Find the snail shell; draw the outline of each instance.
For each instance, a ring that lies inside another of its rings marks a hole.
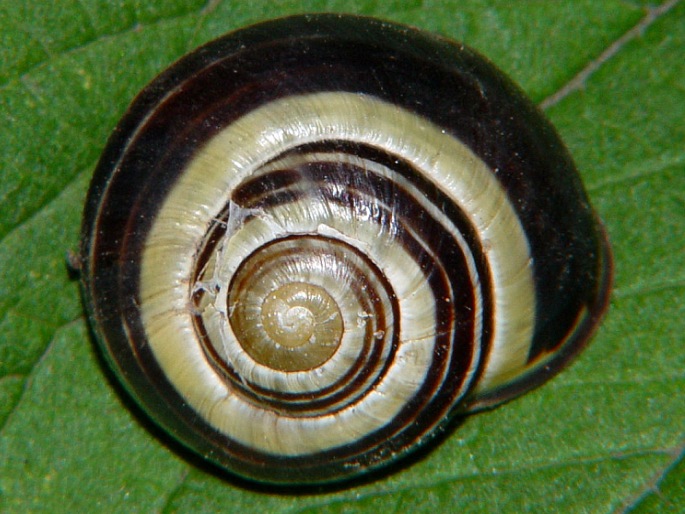
[[[548,121],[499,70],[467,47],[402,26],[351,16],[318,15],[285,18],[240,30],[206,45],[180,60],[143,90],[113,133],[93,178],[85,209],[81,253],[84,296],[95,334],[113,370],[147,413],[184,445],[233,473],[255,480],[282,484],[322,483],[350,478],[391,463],[434,438],[454,417],[499,403],[538,385],[559,371],[583,346],[606,308],[610,278],[610,251],[601,226],[591,208],[569,154]]]

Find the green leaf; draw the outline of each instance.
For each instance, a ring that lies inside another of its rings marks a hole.
[[[0,0],[0,277],[0,512],[29,512],[366,512],[402,510],[409,512],[682,512],[685,508],[685,350],[685,58],[685,4],[674,0],[662,3],[576,0],[511,2],[491,0],[430,1],[239,1],[65,0],[58,2]],[[89,337],[76,283],[70,278],[64,256],[78,245],[81,209],[90,176],[105,141],[135,94],[155,75],[192,48],[239,26],[272,17],[307,11],[335,11],[374,15],[412,24],[463,41],[489,56],[542,104],[570,147],[614,245],[617,282],[608,318],[589,348],[572,367],[543,387],[503,407],[468,419],[436,451],[404,470],[368,484],[308,495],[273,494],[220,477],[183,458],[140,416],[109,378]]]

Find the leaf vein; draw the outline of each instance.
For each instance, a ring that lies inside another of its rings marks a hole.
[[[573,77],[563,87],[540,102],[539,107],[544,110],[548,109],[558,103],[571,94],[584,88],[587,80],[605,64],[620,52],[628,43],[642,35],[647,29],[650,26],[676,6],[681,0],[669,0],[656,7],[648,7],[645,16],[634,26],[612,43],[584,68]]]
[[[621,387],[637,385],[655,385],[666,384],[674,382],[680,382],[685,380],[685,375],[662,375],[655,377],[648,376],[631,378],[630,380],[606,380],[598,381],[594,380],[582,381],[568,381],[566,382],[556,381],[547,386],[556,390],[577,387],[585,387],[589,386],[596,387],[601,387],[605,386],[614,387]]]
[[[165,495],[165,499],[158,512],[163,513],[170,512],[174,511],[172,507],[173,501],[179,494],[185,485],[190,474],[190,470],[187,468],[181,473],[180,478],[173,488],[169,489]]]
[[[637,298],[635,297],[646,296],[671,290],[677,290],[685,288],[685,277],[674,277],[666,281],[658,281],[642,282],[629,286],[614,289],[612,295],[614,299]]]
[[[626,500],[616,512],[618,514],[623,514],[632,510],[636,507],[651,494],[659,494],[659,485],[668,474],[681,460],[685,458],[685,441],[673,453],[673,459],[646,481],[643,487],[635,494]]]
[[[674,167],[680,166],[685,164],[685,155],[667,156],[661,156],[660,158],[647,161],[632,171],[622,175],[609,177],[604,180],[599,181],[592,184],[587,187],[588,191],[593,193],[607,187],[629,182],[633,182],[643,178],[664,173]]]
[[[39,357],[32,366],[30,372],[24,375],[16,375],[26,379],[24,383],[21,395],[19,395],[15,404],[12,408],[2,424],[0,426],[0,438],[4,437],[4,433],[6,428],[15,414],[18,406],[20,405],[25,395],[29,390],[38,366],[47,356],[54,345],[58,332],[69,327],[71,325],[82,321],[84,316],[78,316],[78,317],[60,325],[53,333],[49,340],[49,342]]]
[[[15,226],[3,234],[0,234],[0,247],[4,245],[7,239],[16,231],[20,229],[24,224],[29,222],[33,218],[39,215],[43,209],[47,208],[52,202],[56,201],[63,192],[78,181],[85,173],[91,173],[95,165],[91,165],[87,171],[78,172],[60,189],[56,190],[53,194],[49,195],[38,205],[33,209],[28,212],[16,222]]]
[[[673,450],[668,448],[650,448],[630,451],[623,450],[611,452],[605,455],[578,457],[571,461],[540,463],[527,465],[509,469],[493,469],[487,472],[469,473],[447,477],[426,482],[401,485],[378,491],[355,494],[354,498],[348,497],[329,499],[302,507],[286,510],[290,514],[296,514],[314,508],[363,500],[367,500],[417,491],[424,489],[430,489],[450,484],[457,481],[488,477],[492,478],[518,474],[522,472],[536,472],[548,470],[558,470],[604,463],[608,461],[615,461],[652,455],[671,455]]]
[[[120,30],[107,33],[99,34],[95,37],[82,41],[75,45],[63,49],[57,54],[48,51],[42,43],[34,37],[33,39],[38,41],[46,54],[46,58],[41,60],[35,61],[25,68],[19,68],[14,71],[14,76],[0,83],[0,93],[4,92],[10,84],[16,80],[20,80],[48,64],[51,58],[62,55],[67,55],[84,49],[98,42],[118,37],[150,27],[153,27],[168,22],[185,18],[196,14],[196,9],[170,16],[162,16],[156,19],[150,20],[144,23],[136,22]],[[202,8],[197,11],[201,12]],[[24,30],[30,35],[31,33]]]

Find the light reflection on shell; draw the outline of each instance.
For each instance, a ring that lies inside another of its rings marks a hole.
[[[110,139],[93,178],[84,216],[82,250],[84,295],[96,336],[115,372],[147,413],[183,444],[227,470],[253,480],[284,484],[313,484],[345,480],[391,464],[434,438],[454,417],[497,404],[533,388],[558,372],[585,345],[606,308],[611,274],[610,247],[589,204],[572,161],[549,122],[499,70],[468,48],[403,26],[352,16],[319,15],[285,18],[234,32],[197,50],[163,73],[139,95]]]

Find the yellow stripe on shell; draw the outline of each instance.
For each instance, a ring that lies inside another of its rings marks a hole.
[[[281,417],[267,410],[251,409],[226,389],[222,380],[208,367],[199,344],[187,343],[195,337],[188,308],[190,284],[194,255],[211,220],[229,203],[231,191],[262,165],[288,149],[306,143],[331,139],[355,141],[381,148],[404,159],[422,171],[462,208],[476,228],[486,247],[493,281],[495,305],[494,343],[479,393],[498,385],[501,377],[525,366],[533,330],[534,294],[529,251],[524,232],[503,190],[488,167],[464,145],[427,120],[395,106],[367,96],[344,93],[321,93],[284,98],[259,108],[238,119],[203,146],[169,194],[152,227],[142,257],[141,288],[141,311],[151,349],[171,382],[194,408],[205,415],[212,426],[247,445],[274,454],[303,455],[340,446],[378,429],[395,416],[417,388],[431,356],[424,341],[402,341],[398,357],[407,369],[389,375],[366,399],[363,413],[354,407],[304,423]],[[256,423],[266,431],[258,435],[254,429]]]

